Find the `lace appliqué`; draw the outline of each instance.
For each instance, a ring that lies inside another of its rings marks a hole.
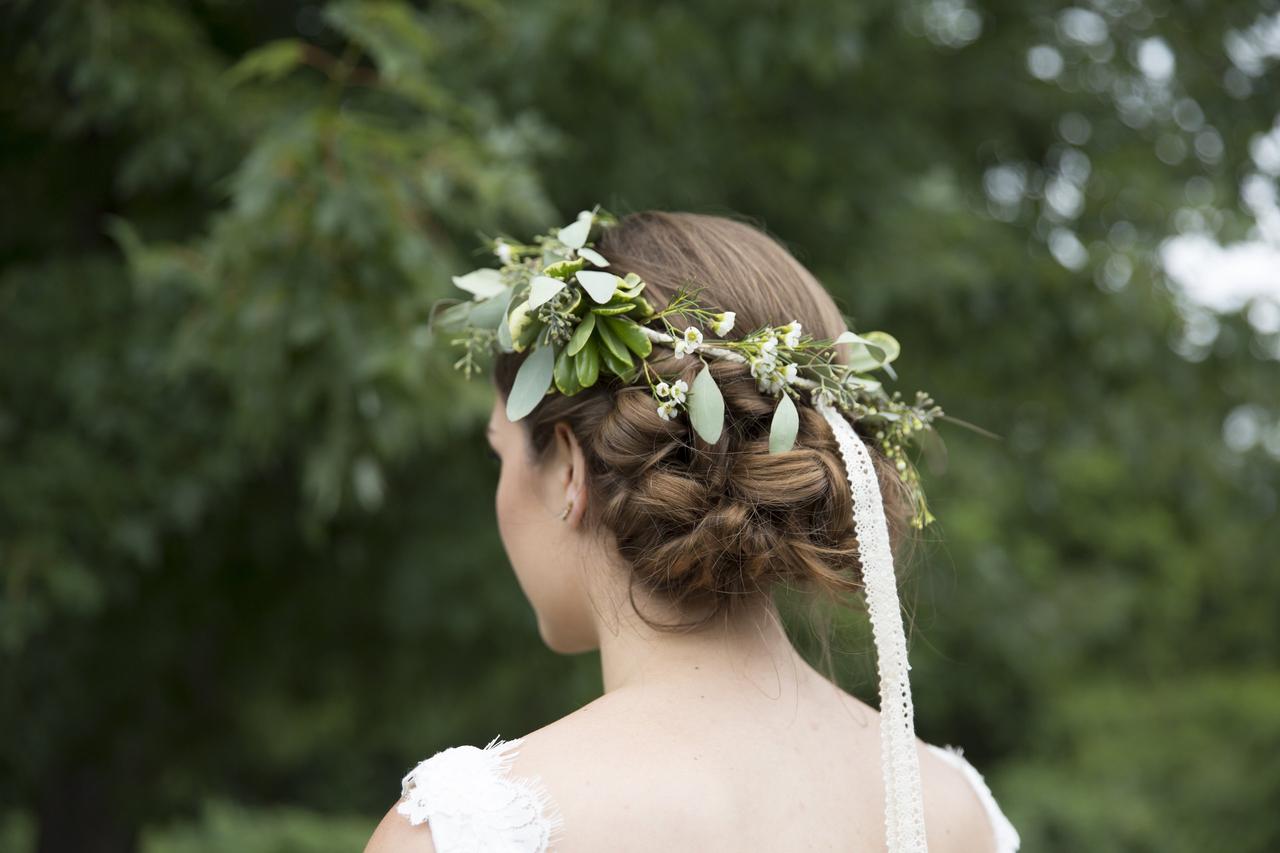
[[[961,748],[950,746],[942,748],[927,743],[929,749],[954,766],[960,768],[975,789],[986,811],[994,832],[996,843],[996,853],[1016,853],[1020,846],[1020,836],[998,805],[983,777],[963,756]]]
[[[402,799],[395,809],[414,825],[429,821],[433,843],[438,853],[545,853],[563,822],[538,778],[510,778],[507,773],[522,739],[503,741],[496,737],[483,749],[468,745],[447,748],[422,761],[402,779]]]
[[[854,521],[879,675],[882,770],[886,795],[885,823],[888,853],[925,853],[927,849],[919,764],[914,727],[914,713],[908,674],[909,664],[887,523],[874,464],[865,445],[839,410],[828,404],[818,404],[818,409],[830,425],[842,456],[851,491]]]

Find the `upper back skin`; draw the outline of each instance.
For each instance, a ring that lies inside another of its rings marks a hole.
[[[641,851],[778,851],[842,851],[846,853],[882,853],[885,849],[884,808],[878,712],[822,679],[812,680],[789,697],[779,697],[777,685],[761,685],[756,697],[739,687],[724,689],[697,683],[627,687],[610,692],[573,713],[525,736],[510,772],[516,776],[539,777],[564,820],[550,853],[631,853]],[[928,843],[931,853],[989,853],[995,849],[993,830],[978,795],[963,774],[918,744]],[[422,853],[433,850],[426,825],[412,826],[392,808],[371,839],[365,853]]]

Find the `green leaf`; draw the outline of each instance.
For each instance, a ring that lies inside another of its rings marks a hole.
[[[634,366],[627,346],[617,336],[606,322],[597,322],[596,326],[598,334],[606,349],[618,360],[628,367]]]
[[[593,313],[610,316],[624,314],[632,310],[637,306],[633,303],[627,302],[621,303],[610,303],[609,305],[597,307],[590,309]]]
[[[589,339],[575,357],[578,382],[582,388],[588,388],[595,384],[598,378],[600,362],[596,344],[593,340]]]
[[[618,295],[629,300],[639,295],[645,288],[647,283],[642,280],[634,273],[627,273],[618,291]]]
[[[722,435],[724,416],[724,403],[722,395],[712,376],[709,368],[705,365],[691,386],[688,397],[688,410],[691,423],[698,435],[709,444],[715,444]]]
[[[285,76],[301,65],[305,55],[305,47],[302,41],[294,39],[283,39],[270,42],[249,52],[225,73],[227,82],[234,86],[255,78],[270,82],[277,80]]]
[[[530,328],[537,326],[536,319],[530,312],[527,300],[523,300],[508,313],[507,318],[508,333],[513,343],[513,350],[518,351],[523,351],[531,341],[531,337],[527,338]]]
[[[634,365],[629,361],[622,361],[605,346],[597,346],[597,351],[603,367],[626,381],[630,381],[630,377],[635,373]]]
[[[497,343],[502,352],[509,353],[514,352],[514,346],[509,319],[509,315],[511,308],[511,302],[515,299],[514,288],[512,288],[510,294],[505,301],[503,317],[498,324],[497,335]]]
[[[652,351],[652,342],[644,333],[640,326],[630,319],[621,317],[605,316],[603,320],[604,324],[634,353],[642,358],[647,357]]]
[[[901,348],[899,342],[891,334],[881,331],[870,331],[863,334],[863,338],[871,341],[885,351],[885,355],[882,361],[886,364],[892,362],[899,356]]]
[[[576,355],[583,347],[589,338],[596,324],[596,318],[595,314],[589,312],[582,320],[575,329],[567,345],[567,350],[570,355]]]
[[[521,365],[516,376],[506,404],[506,413],[509,421],[516,422],[534,410],[552,384],[554,363],[557,354],[553,346],[536,347]]]
[[[850,331],[845,331],[834,340],[834,344],[853,344],[848,365],[858,373],[879,368],[894,360],[900,352],[900,347],[897,341],[889,334],[877,331],[860,335]]]
[[[769,439],[769,453],[780,453],[790,450],[794,445],[799,427],[797,410],[790,396],[784,392],[771,421]]]
[[[562,279],[566,281],[570,280],[576,272],[582,269],[585,265],[585,260],[578,258],[574,259],[557,261],[547,265],[542,270],[542,274],[550,277]]]
[[[559,391],[567,396],[571,396],[581,390],[581,386],[578,381],[577,375],[578,371],[575,364],[576,358],[568,353],[567,349],[561,351],[556,359],[553,371],[554,384]]]

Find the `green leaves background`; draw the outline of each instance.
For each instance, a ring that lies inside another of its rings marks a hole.
[[[5,7],[0,302],[0,721],[12,735],[0,750],[0,849],[97,850],[250,850],[347,850],[354,821],[371,827],[394,799],[403,769],[440,747],[534,728],[577,707],[600,689],[592,659],[559,659],[543,649],[497,539],[480,432],[492,402],[487,382],[463,382],[427,329],[427,308],[482,260],[471,254],[479,233],[532,234],[597,201],[617,213],[649,207],[745,213],[785,240],[862,327],[890,329],[911,358],[894,364],[903,387],[928,389],[949,412],[1001,435],[947,432],[947,456],[923,472],[940,524],[909,584],[918,729],[927,740],[963,744],[1034,851],[1270,850],[1280,846],[1276,780],[1259,757],[1277,752],[1277,461],[1263,442],[1226,444],[1222,425],[1243,410],[1280,418],[1273,335],[1236,313],[1204,319],[1158,271],[1157,248],[1190,208],[1230,241],[1252,225],[1237,196],[1253,136],[1272,127],[1277,105],[1273,59],[1243,81],[1223,44],[1276,9],[1255,3],[1098,5],[1105,43],[1073,42],[1063,8],[1008,2],[963,5],[981,24],[963,39],[933,3],[587,5],[550,0],[514,4],[286,3],[25,0]],[[1125,92],[1159,99],[1130,58],[1156,37],[1177,57],[1165,104],[1134,119]],[[838,613],[841,679],[866,699],[876,693],[863,620]],[[637,352],[598,315],[591,339],[603,373],[625,371]],[[1076,215],[1065,220],[1045,195],[1083,156],[1090,166]],[[1027,51],[1040,44],[1059,50],[1064,69],[1051,81],[1027,73]],[[1089,254],[1079,270],[1056,262],[1049,239],[1068,228]],[[1216,161],[1196,157],[1196,135],[1212,127],[1224,143]],[[1171,107],[1190,98],[1204,125],[1184,129]],[[584,341],[565,380],[591,377]],[[1021,194],[990,194],[1012,175]]]

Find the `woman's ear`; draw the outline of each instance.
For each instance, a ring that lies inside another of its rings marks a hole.
[[[575,434],[567,422],[561,421],[555,425],[556,463],[558,483],[557,488],[562,490],[564,503],[570,510],[565,522],[572,526],[578,526],[585,514],[587,499],[587,473],[585,456]]]

